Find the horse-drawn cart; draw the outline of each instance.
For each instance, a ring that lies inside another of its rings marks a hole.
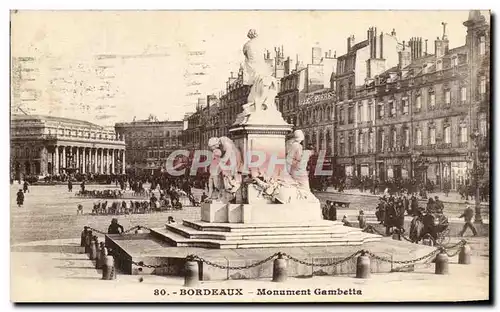
[[[450,233],[448,218],[442,213],[432,212],[427,212],[427,213],[419,215],[413,218],[411,222],[410,229],[410,238],[412,242],[416,243],[420,242],[427,237],[431,239],[435,245],[443,245],[448,243],[450,239],[449,233]]]

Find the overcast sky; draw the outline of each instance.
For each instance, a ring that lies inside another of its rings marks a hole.
[[[304,63],[310,62],[312,45],[317,45],[326,50],[337,50],[337,56],[346,53],[346,37],[353,34],[358,42],[366,39],[366,31],[372,25],[389,34],[394,27],[398,41],[406,41],[411,37],[421,37],[429,39],[428,51],[433,54],[435,38],[442,35],[442,21],[447,22],[447,33],[451,48],[465,44],[466,29],[462,23],[467,19],[468,11],[196,11],[162,11],[48,12],[25,11],[12,15],[12,56],[57,56],[73,62],[89,59],[96,54],[143,55],[155,55],[155,57],[122,59],[117,64],[115,84],[120,93],[116,100],[118,119],[129,121],[135,116],[140,119],[152,113],[160,118],[181,119],[185,112],[193,111],[196,96],[187,94],[200,92],[203,96],[209,93],[218,93],[224,86],[230,71],[237,71],[243,59],[241,48],[245,42],[247,30],[254,27],[272,51],[274,46],[284,46],[285,55],[295,59],[296,53]],[[203,63],[207,76],[185,76],[186,72],[201,72],[198,68],[187,65],[191,63]],[[188,51],[207,51],[204,56],[188,57]],[[202,85],[189,86],[193,81]]]

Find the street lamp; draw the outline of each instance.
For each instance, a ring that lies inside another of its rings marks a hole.
[[[480,189],[479,182],[480,178],[484,175],[484,168],[482,164],[484,157],[480,157],[480,150],[481,136],[480,131],[476,129],[470,136],[474,144],[475,153],[475,157],[473,159],[473,167],[472,171],[474,179],[475,187],[475,223],[483,224],[481,212],[480,201]]]

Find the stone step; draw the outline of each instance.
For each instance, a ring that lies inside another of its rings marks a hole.
[[[187,227],[195,229],[199,231],[226,232],[242,233],[246,232],[279,231],[288,230],[301,231],[309,229],[313,229],[317,230],[322,229],[326,230],[336,226],[340,226],[343,224],[339,221],[333,221],[325,220],[303,223],[298,222],[296,223],[275,223],[257,224],[253,223],[249,224],[241,223],[212,223],[200,221],[195,221],[183,220],[183,225]]]
[[[188,238],[181,235],[165,229],[152,229],[152,235],[158,239],[165,241],[177,247],[190,247],[213,248],[225,249],[228,248],[250,248],[273,247],[292,246],[296,247],[305,246],[326,246],[349,245],[360,245],[365,242],[380,240],[380,236],[361,232],[357,229],[349,228],[353,230],[338,237],[333,237],[330,235],[309,235],[282,236],[266,235],[255,238],[246,239],[222,240],[199,238]]]
[[[323,237],[327,238],[332,237],[341,237],[350,232],[356,231],[357,229],[350,228],[342,226],[334,226],[327,229],[319,228],[321,229],[309,228],[299,231],[292,229],[276,230],[272,231],[266,230],[262,232],[225,232],[201,231],[179,224],[175,224],[173,225],[166,225],[166,229],[187,238],[198,239],[230,240],[265,239],[269,237],[278,238],[282,238],[293,237],[299,235],[304,238],[309,237]]]

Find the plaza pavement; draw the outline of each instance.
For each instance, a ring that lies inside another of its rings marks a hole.
[[[116,281],[102,281],[100,271],[94,269],[92,263],[85,254],[78,253],[79,237],[83,226],[89,225],[97,229],[106,230],[112,216],[93,216],[88,214],[95,199],[79,198],[68,192],[66,186],[32,186],[26,197],[25,205],[20,208],[15,205],[15,194],[18,189],[16,185],[11,187],[11,298],[15,301],[115,301],[123,302],[150,301],[156,302],[171,301],[215,300],[209,296],[196,298],[178,295],[183,284],[183,278],[146,275],[141,283],[138,276],[119,275]],[[473,264],[468,266],[454,264],[456,257],[450,260],[450,276],[433,275],[433,265],[421,265],[412,273],[393,273],[373,276],[367,280],[356,279],[351,276],[317,276],[310,278],[291,278],[284,284],[273,283],[267,280],[245,280],[218,282],[203,282],[201,287],[207,288],[243,287],[246,297],[219,297],[214,299],[223,301],[240,300],[279,301],[286,298],[262,296],[255,295],[258,288],[275,289],[305,289],[309,288],[338,289],[358,288],[362,290],[363,296],[323,296],[307,298],[299,296],[287,296],[286,300],[343,301],[383,301],[420,300],[424,301],[459,300],[483,300],[488,298],[489,254],[489,238],[469,238],[473,252]],[[136,225],[144,225],[150,227],[162,227],[170,214],[177,219],[199,219],[199,208],[187,207],[181,211],[119,216],[119,221],[126,229]],[[376,198],[364,196],[340,195],[349,197],[355,209],[371,205]],[[85,215],[76,215],[76,206],[80,203],[84,205]],[[153,293],[155,289],[163,289],[171,295],[157,296]],[[322,201],[339,195],[323,193],[318,195]],[[114,186],[91,186],[89,189],[114,188]],[[198,196],[201,190],[195,190]]]
[[[11,300],[18,302],[142,302],[199,302],[220,301],[224,302],[241,301],[316,301],[336,302],[371,301],[458,301],[487,300],[489,295],[489,275],[488,250],[489,246],[487,238],[469,238],[472,251],[472,263],[468,265],[457,265],[457,256],[450,258],[449,275],[434,275],[434,264],[418,264],[414,272],[396,272],[385,274],[372,274],[369,279],[357,279],[352,276],[319,276],[300,278],[289,278],[285,283],[273,283],[269,279],[247,280],[209,281],[201,282],[200,288],[242,288],[245,295],[232,297],[226,296],[181,296],[184,281],[182,277],[172,277],[148,275],[140,276],[124,275],[118,274],[117,279],[109,281],[101,280],[102,275],[101,270],[96,270],[86,254],[77,253],[79,243],[77,239],[30,242],[15,245],[11,254]],[[258,289],[270,290],[300,290],[315,289],[334,290],[339,288],[343,290],[353,288],[361,291],[363,295],[295,296],[258,296]],[[165,291],[164,295],[153,295],[156,289]],[[47,246],[55,246],[51,251],[40,252]]]

